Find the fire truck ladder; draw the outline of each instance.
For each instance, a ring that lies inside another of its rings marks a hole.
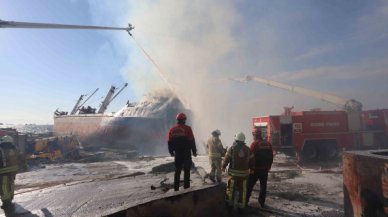
[[[266,84],[270,86],[277,87],[283,89],[300,94],[316,98],[330,103],[342,107],[346,111],[350,113],[354,112],[358,113],[362,111],[362,104],[356,100],[343,98],[338,96],[326,93],[321,92],[314,90],[301,87],[289,85],[284,83],[279,82],[263,78],[256,76],[247,75],[246,77],[230,78],[232,80],[242,82],[254,81]]]

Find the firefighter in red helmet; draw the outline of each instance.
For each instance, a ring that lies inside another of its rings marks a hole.
[[[261,207],[264,208],[265,202],[267,185],[268,173],[272,165],[273,161],[273,153],[271,144],[262,138],[262,132],[256,127],[252,129],[252,135],[254,140],[250,146],[251,153],[255,154],[254,155],[255,161],[255,165],[253,173],[251,173],[248,179],[247,194],[247,203],[251,195],[253,189],[258,179],[260,182],[260,192],[258,200]]]
[[[177,191],[179,190],[180,176],[182,167],[184,171],[184,187],[185,189],[190,187],[190,169],[192,164],[191,153],[192,151],[193,156],[196,157],[197,153],[195,141],[191,127],[185,124],[186,120],[186,116],[184,113],[180,113],[176,116],[177,124],[172,127],[169,131],[168,136],[168,147],[170,155],[175,157],[175,165],[174,186],[174,190]]]

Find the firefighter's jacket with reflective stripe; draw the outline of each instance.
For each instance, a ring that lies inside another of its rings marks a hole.
[[[207,144],[209,156],[211,158],[216,158],[221,159],[224,153],[224,149],[221,140],[217,137],[210,137],[208,140]]]
[[[230,176],[237,177],[246,177],[250,174],[249,170],[254,168],[254,158],[253,154],[250,153],[250,149],[244,144],[240,143],[239,144],[235,142],[227,151],[222,167],[224,169],[229,165],[228,173]]]
[[[269,171],[272,165],[273,161],[273,152],[271,144],[269,142],[261,140],[256,140],[251,144],[250,149],[252,154],[253,152],[255,159],[255,172],[265,171]]]
[[[12,173],[16,174],[16,173],[18,170],[18,157],[19,159],[18,153],[15,146],[11,143],[3,143],[1,144],[0,145],[0,175],[8,173]]]

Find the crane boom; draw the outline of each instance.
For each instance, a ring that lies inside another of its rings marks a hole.
[[[118,88],[112,85],[101,105],[97,113],[102,114],[104,113],[109,105],[117,96],[118,95],[122,92],[124,88],[128,86],[128,83],[124,83],[126,84],[121,88],[119,92],[118,92],[114,95],[115,92]]]
[[[0,28],[32,28],[43,29],[41,28],[48,29],[89,29],[110,30],[124,30],[129,32],[135,28],[130,24],[127,25],[129,26],[124,28],[120,27],[115,27],[99,26],[79,25],[58,24],[38,23],[24,22],[8,21],[0,20]]]
[[[83,99],[84,96],[86,96],[82,94],[77,101],[70,114],[72,115],[76,113],[79,107],[79,105]]]
[[[99,114],[103,114],[106,110],[114,93],[117,88],[115,86],[111,86],[111,87],[108,92],[105,98],[101,104],[101,105],[97,113]]]
[[[349,112],[362,112],[362,104],[354,99],[347,99],[334,95],[313,90],[301,87],[289,85],[284,83],[279,82],[263,78],[256,76],[251,76],[249,75],[245,77],[233,78],[229,79],[232,80],[242,82],[255,81],[266,84],[270,86],[277,87],[283,89],[300,94],[312,97],[331,103],[335,105],[340,106],[345,110]]]
[[[128,86],[128,83],[125,83],[123,87],[118,91],[120,92],[118,92],[110,99],[109,103],[111,103],[124,89],[124,88]]]
[[[80,110],[81,107],[95,94],[99,89],[98,87],[94,92],[90,95],[89,96],[81,105],[77,106],[75,112],[73,113],[73,112],[70,114],[75,114],[78,110]],[[84,96],[86,96],[85,94]]]

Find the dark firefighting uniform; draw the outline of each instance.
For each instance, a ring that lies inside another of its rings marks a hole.
[[[169,152],[172,156],[175,155],[175,169],[174,184],[174,188],[176,191],[179,190],[180,174],[183,166],[184,174],[184,188],[190,188],[190,169],[192,164],[191,151],[195,157],[197,153],[195,141],[191,127],[184,124],[180,124],[178,123],[170,129],[168,136],[168,146]]]
[[[13,200],[14,194],[14,182],[16,174],[18,170],[18,160],[19,158],[18,153],[15,146],[11,143],[1,143],[0,146],[0,194],[3,205],[4,206],[11,202]]]
[[[216,177],[217,182],[221,182],[221,166],[222,156],[225,152],[221,141],[218,137],[214,136],[213,136],[208,139],[208,140],[207,144],[209,157],[209,161],[211,166],[210,179],[214,181]]]
[[[261,139],[255,139],[250,147],[251,153],[254,153],[255,161],[254,172],[250,174],[248,181],[247,201],[249,201],[252,191],[258,179],[260,182],[260,189],[259,202],[261,206],[264,206],[266,195],[268,173],[272,165],[273,161],[273,154],[272,147],[270,143]]]
[[[234,198],[236,197],[235,193],[238,192],[239,195],[238,200],[238,208],[245,208],[247,203],[246,199],[247,187],[247,179],[249,175],[251,169],[253,169],[254,157],[250,152],[250,150],[244,143],[238,142],[234,142],[233,144],[227,151],[222,167],[224,170],[229,164],[228,173],[229,177],[227,185],[226,196],[226,201],[229,206],[233,206]]]

